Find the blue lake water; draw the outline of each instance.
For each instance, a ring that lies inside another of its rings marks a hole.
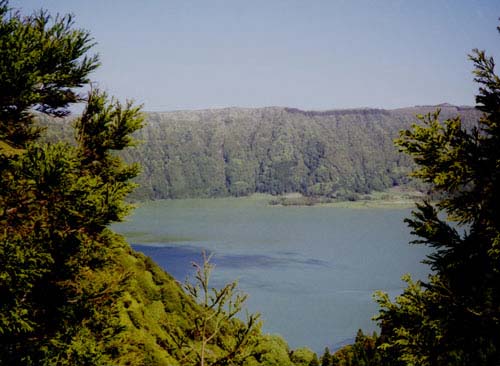
[[[377,312],[377,306],[372,297],[374,291],[383,290],[394,296],[402,291],[404,285],[400,279],[403,274],[410,273],[416,278],[425,279],[428,269],[420,263],[427,251],[424,247],[408,244],[412,237],[402,220],[410,214],[410,209],[354,209],[331,207],[283,207],[269,206],[265,198],[201,200],[197,199],[159,201],[142,204],[126,222],[114,226],[115,230],[124,234],[136,249],[149,256],[180,281],[192,274],[191,261],[200,262],[202,249],[214,254],[213,261],[216,265],[212,282],[217,288],[237,278],[241,290],[250,295],[247,304],[248,311],[262,313],[265,332],[281,334],[293,348],[305,346],[321,353],[326,345],[333,349],[352,340],[359,328],[369,332],[378,329],[371,319]]]

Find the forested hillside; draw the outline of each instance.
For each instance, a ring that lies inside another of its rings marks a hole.
[[[414,166],[410,158],[398,152],[393,142],[400,130],[408,128],[415,122],[417,114],[427,114],[436,110],[436,105],[392,110],[370,109],[336,110],[319,112],[275,107],[248,109],[243,108],[155,113],[146,113],[146,126],[134,136],[143,142],[138,146],[123,153],[126,161],[140,163],[143,171],[137,179],[140,186],[133,195],[137,199],[153,199],[195,197],[240,196],[258,192],[276,194],[299,192],[305,195],[336,197],[342,199],[353,199],[359,194],[382,190],[409,182],[407,175]],[[461,115],[465,125],[471,126],[479,117],[479,112],[470,107],[457,107],[446,104],[440,106],[442,119]],[[64,133],[64,124],[58,124],[59,133]]]

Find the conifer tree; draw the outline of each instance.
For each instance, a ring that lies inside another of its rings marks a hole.
[[[42,11],[26,17],[9,9],[7,1],[0,1],[0,347],[0,365],[94,365],[111,364],[113,341],[121,330],[115,306],[128,276],[114,261],[113,251],[123,243],[106,227],[109,223],[121,220],[130,207],[122,200],[135,187],[129,180],[139,172],[137,166],[127,166],[113,154],[113,150],[120,150],[132,144],[130,134],[141,126],[142,120],[139,109],[128,102],[125,106],[112,100],[99,90],[93,90],[84,99],[73,89],[88,83],[88,74],[98,66],[98,56],[85,56],[93,43],[88,33],[74,28],[71,16],[53,17]],[[86,109],[76,123],[76,145],[41,143],[38,138],[43,129],[36,126],[35,110],[54,116],[67,116],[69,103],[86,100]]]
[[[462,127],[460,117],[440,122],[438,112],[425,116],[420,116],[420,124],[413,126],[412,130],[403,131],[397,142],[401,149],[413,157],[418,167],[413,175],[432,185],[434,191],[440,199],[436,202],[425,201],[419,204],[412,218],[405,220],[418,238],[414,243],[426,245],[433,249],[426,262],[433,271],[427,282],[413,282],[409,277],[405,278],[409,286],[393,303],[386,294],[379,294],[378,301],[382,308],[378,316],[378,321],[382,329],[383,348],[385,352],[384,364],[409,365],[496,365],[500,359],[500,124],[500,79],[495,73],[493,60],[482,51],[474,50],[470,57],[475,66],[475,79],[480,85],[476,99],[477,107],[483,114],[476,127],[468,130]]]
[[[330,366],[332,363],[332,359],[331,361],[332,356],[329,348],[327,347],[326,347],[322,356],[321,357],[321,366]]]
[[[35,126],[31,111],[32,107],[43,113],[60,117],[69,114],[68,104],[83,100],[75,89],[89,83],[88,75],[99,66],[98,55],[86,55],[94,43],[89,33],[75,28],[71,15],[53,17],[46,12],[41,10],[29,16],[23,16],[18,12],[9,8],[7,0],[0,0],[0,110],[0,139],[3,144],[8,144],[12,147],[22,147],[39,136],[41,129]]]
[[[210,287],[210,279],[215,266],[211,261],[212,256],[203,251],[202,255],[203,261],[201,265],[195,262],[191,263],[196,270],[194,283],[187,281],[184,286],[188,294],[201,302],[198,309],[193,315],[193,332],[199,340],[193,344],[182,338],[182,332],[178,332],[176,342],[182,364],[187,365],[216,365],[241,364],[255,353],[257,342],[256,336],[260,330],[259,314],[247,314],[246,322],[239,321],[236,317],[243,309],[247,296],[237,289],[237,282],[232,282],[219,289]],[[237,328],[233,337],[225,340],[220,337],[228,324]],[[209,344],[217,343],[217,350],[209,349]]]

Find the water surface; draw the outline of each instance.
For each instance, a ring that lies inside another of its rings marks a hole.
[[[191,260],[199,261],[202,249],[214,253],[213,261],[216,265],[212,283],[217,287],[238,278],[240,288],[249,295],[247,305],[250,312],[260,312],[264,320],[264,331],[283,335],[292,347],[307,346],[321,353],[326,345],[333,349],[352,340],[358,328],[370,332],[377,329],[371,318],[378,310],[372,298],[373,292],[380,289],[395,295],[402,291],[401,274],[410,273],[417,278],[425,278],[428,269],[420,263],[425,254],[425,248],[407,244],[412,239],[402,219],[409,215],[410,209],[357,209],[326,207],[284,207],[268,206],[265,198],[229,199],[200,199],[156,201],[142,204],[126,223],[116,225],[115,229],[125,235],[136,249],[147,254],[180,281],[192,273]]]

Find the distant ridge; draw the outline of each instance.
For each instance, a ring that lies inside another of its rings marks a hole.
[[[359,108],[317,111],[306,111],[296,108],[285,107],[241,108],[235,107],[189,111],[153,112],[146,113],[147,125],[135,135],[143,143],[133,149],[127,150],[124,154],[125,160],[139,162],[142,166],[142,173],[137,181],[140,185],[135,194],[136,199],[152,199],[200,197],[239,196],[258,193],[282,194],[296,192],[310,196],[323,196],[344,199],[353,199],[374,191],[382,191],[391,187],[412,184],[407,176],[413,166],[409,158],[399,153],[393,143],[400,130],[408,128],[417,121],[415,115],[431,113],[440,108],[442,120],[461,115],[465,126],[473,126],[481,114],[474,107],[458,106],[445,103],[439,105],[410,107],[394,109]],[[62,123],[52,130],[59,130],[58,134],[46,137],[52,139],[71,138],[70,123]],[[55,123],[46,119],[45,123]]]
[[[313,116],[328,116],[350,114],[377,114],[375,113],[387,114],[390,112],[384,109],[368,108],[363,108],[335,109],[322,111],[306,110],[302,110],[295,108],[285,108],[285,111],[292,113],[297,113],[312,117]]]
[[[444,102],[439,104],[419,105],[392,108],[374,107],[355,107],[341,108],[319,109],[303,109],[295,107],[281,106],[244,107],[233,106],[209,108],[189,109],[159,110],[145,110],[145,114],[156,113],[175,113],[198,112],[211,112],[237,110],[262,110],[267,109],[284,110],[288,110],[292,113],[294,111],[301,113],[323,115],[333,114],[341,112],[348,112],[368,110],[377,111],[389,111],[422,108],[435,108],[433,109],[442,108],[449,108],[461,110],[462,109],[475,109],[475,106],[463,105],[456,105],[446,102]]]
[[[463,105],[455,105],[449,103],[445,103],[447,102],[435,105],[417,105],[412,107],[408,107],[398,108],[394,110],[409,109],[419,109],[423,108],[428,109],[433,109],[435,110],[439,108],[440,109],[449,109],[462,110],[466,110],[477,109],[473,106]]]

